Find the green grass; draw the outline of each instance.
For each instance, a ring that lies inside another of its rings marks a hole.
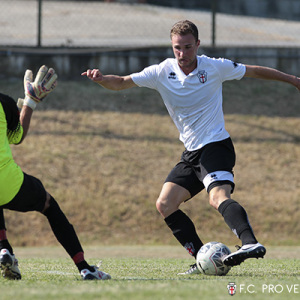
[[[110,273],[113,279],[109,281],[82,281],[75,267],[60,248],[22,248],[16,249],[23,278],[19,281],[8,281],[1,278],[1,300],[12,299],[62,299],[66,300],[85,299],[128,299],[132,300],[187,299],[226,299],[229,295],[227,289],[228,283],[234,282],[237,287],[236,296],[245,299],[299,299],[300,260],[299,253],[299,247],[292,247],[270,248],[266,258],[257,260],[251,259],[238,266],[231,269],[227,276],[219,277],[199,275],[193,275],[185,277],[175,275],[180,271],[186,270],[193,261],[178,247],[155,247],[135,246],[115,247],[111,246],[107,249],[100,247],[87,248],[87,255],[90,263],[97,264],[100,254],[102,258],[102,269]],[[298,254],[294,257],[293,251]]]

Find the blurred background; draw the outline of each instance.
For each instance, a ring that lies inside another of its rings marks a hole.
[[[167,57],[173,56],[170,46],[169,32],[172,25],[179,20],[188,19],[194,22],[199,28],[201,44],[200,52],[209,55],[220,56],[248,63],[256,63],[278,68],[287,72],[296,73],[300,66],[300,0],[188,0],[96,0],[76,1],[62,0],[58,1],[48,0],[0,0],[0,52],[1,58],[0,71],[12,76],[18,75],[23,72],[24,68],[31,67],[45,60],[56,67],[63,77],[76,79],[80,70],[93,66],[100,67],[104,71],[124,74],[137,71],[150,64],[158,62]]]
[[[178,140],[178,133],[156,91],[148,89],[132,89],[115,93],[100,87],[79,74],[89,68],[98,68],[105,74],[129,74],[173,56],[169,35],[172,25],[181,19],[189,19],[198,26],[201,43],[199,54],[228,58],[238,62],[268,66],[300,76],[300,0],[130,0],[98,1],[0,0],[0,90],[16,99],[22,95],[24,70],[28,68],[35,72],[43,64],[53,67],[59,76],[59,85],[43,105],[39,105],[31,124],[30,141],[12,149],[16,160],[25,171],[38,177],[55,197],[74,225],[84,243],[118,244],[143,243],[153,244],[172,243],[178,245],[155,208],[155,201],[168,172],[177,163],[184,148]],[[294,87],[283,83],[246,79],[241,82],[227,82],[223,89],[226,126],[233,137],[238,156],[235,170],[237,187],[234,196],[246,208],[253,227],[262,242],[286,245],[298,245],[300,228],[300,182],[299,113],[300,109],[299,94]],[[55,241],[46,220],[35,213],[22,215],[7,211],[5,215],[13,245],[53,245]],[[220,217],[208,204],[207,194],[203,192],[193,201],[189,201],[182,207],[198,226],[204,241],[218,240],[234,244],[237,240]]]

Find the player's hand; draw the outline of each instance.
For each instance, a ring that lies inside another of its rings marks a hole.
[[[53,68],[48,69],[44,64],[39,70],[34,81],[33,80],[33,74],[31,70],[26,70],[24,77],[24,86],[25,98],[23,104],[35,109],[37,103],[41,102],[57,85],[57,75]]]
[[[88,69],[87,71],[82,73],[81,75],[84,76],[86,76],[93,81],[97,82],[101,82],[103,79],[103,75],[100,71],[99,69],[94,69],[92,70]]]

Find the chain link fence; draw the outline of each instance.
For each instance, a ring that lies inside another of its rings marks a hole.
[[[11,0],[0,0],[0,47],[41,47],[86,48],[125,49],[170,46],[169,34],[171,26],[180,19],[188,19],[192,21],[198,26],[202,46],[237,46],[300,47],[300,0],[263,0],[257,1],[231,0],[191,0],[187,1],[177,0],[113,0],[95,1]],[[281,13],[283,17],[288,19],[280,19]]]

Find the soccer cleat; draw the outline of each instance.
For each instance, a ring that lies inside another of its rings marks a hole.
[[[9,279],[17,280],[21,279],[21,275],[20,271],[18,267],[18,261],[15,257],[15,255],[10,254],[9,250],[5,249],[2,249],[0,253],[0,264],[1,272],[3,277]]]
[[[106,280],[111,279],[111,276],[109,274],[102,271],[100,271],[98,266],[91,266],[94,268],[94,272],[92,272],[87,269],[83,269],[80,274],[83,280]]]
[[[240,265],[245,260],[249,258],[263,258],[266,253],[266,250],[264,246],[259,243],[255,243],[257,244],[250,244],[244,245],[241,247],[237,246],[237,251],[230,254],[223,259],[224,264],[228,266],[233,266]]]
[[[185,272],[179,273],[176,275],[189,275],[200,274],[200,270],[199,272],[197,265],[195,264],[197,263],[190,265],[190,269],[189,269]]]

